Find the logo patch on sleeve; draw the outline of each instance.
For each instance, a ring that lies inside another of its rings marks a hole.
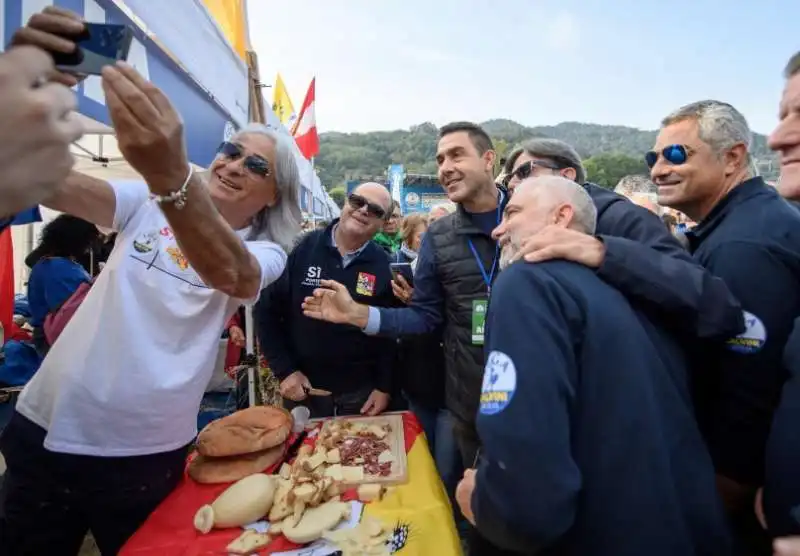
[[[493,415],[501,412],[508,406],[512,399],[517,385],[516,368],[510,357],[501,351],[492,351],[489,355],[486,362],[480,400],[480,413],[486,415]]]
[[[738,353],[747,354],[756,353],[761,350],[767,339],[767,331],[762,321],[755,315],[743,310],[744,319],[746,328],[744,332],[730,339],[726,343],[726,347],[730,350]]]
[[[356,292],[361,295],[368,296],[373,296],[374,294],[376,279],[375,275],[362,272],[359,272],[357,279]]]

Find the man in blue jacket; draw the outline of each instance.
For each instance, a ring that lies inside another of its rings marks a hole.
[[[396,303],[391,287],[390,256],[377,244],[370,240],[383,225],[393,203],[387,187],[376,183],[366,183],[357,187],[348,198],[340,218],[325,229],[309,232],[291,252],[283,276],[263,291],[256,310],[258,337],[265,357],[274,375],[281,381],[280,394],[291,402],[301,402],[310,408],[314,418],[340,414],[361,414],[375,415],[387,409],[390,399],[395,352],[392,340],[365,336],[357,329],[337,326],[307,318],[301,313],[301,302],[325,279],[336,280],[345,285],[352,296],[361,301],[380,306],[391,306]],[[331,391],[330,396],[309,396],[313,389]]]
[[[784,364],[788,372],[787,381],[783,388],[781,401],[775,413],[766,452],[763,510],[769,532],[773,537],[794,536],[793,542],[800,544],[800,425],[800,339],[800,319],[796,319],[792,335],[787,342],[784,357]],[[769,138],[769,146],[780,154],[781,163],[780,194],[792,201],[800,200],[800,101],[800,51],[790,59],[785,70],[786,83],[780,105],[780,121]],[[776,548],[776,555],[785,553]]]
[[[669,337],[591,269],[569,261],[509,264],[522,242],[550,224],[590,235],[594,233],[597,214],[593,200],[581,186],[563,177],[549,176],[522,181],[506,207],[504,219],[494,236],[505,236],[500,275],[495,283],[487,317],[487,356],[477,423],[482,449],[476,471],[469,471],[456,492],[462,511],[492,543],[515,553],[610,556],[646,554],[650,556],[695,555],[722,556],[730,552],[724,517],[714,484],[711,462],[696,424],[688,395],[688,376],[682,352]]]
[[[717,482],[739,542],[749,553],[769,554],[772,548],[753,517],[753,505],[756,489],[764,483],[766,442],[786,374],[782,356],[795,320],[800,314],[800,213],[753,172],[751,151],[752,135],[744,116],[730,104],[707,99],[684,106],[665,117],[652,151],[646,155],[654,183],[658,186],[659,203],[681,211],[698,223],[687,235],[693,257],[714,275],[722,278],[742,304],[747,328],[736,336],[695,353],[696,412],[717,472]]]

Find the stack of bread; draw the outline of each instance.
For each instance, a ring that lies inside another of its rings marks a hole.
[[[237,412],[208,424],[198,435],[196,447],[198,453],[189,464],[188,473],[196,481],[202,483],[225,483],[234,482],[253,474],[262,472],[281,460],[284,454],[286,442],[292,432],[293,420],[291,414],[282,408],[271,406],[254,406]]]

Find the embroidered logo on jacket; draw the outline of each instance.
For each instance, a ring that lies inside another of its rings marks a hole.
[[[356,292],[361,295],[368,296],[373,296],[375,288],[376,276],[374,275],[362,272],[359,272],[357,280],[356,288]]]

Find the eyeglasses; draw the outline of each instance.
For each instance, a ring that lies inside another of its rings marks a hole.
[[[243,165],[247,170],[256,175],[262,177],[268,177],[271,173],[269,163],[266,159],[258,155],[251,154],[244,157]],[[240,146],[230,142],[223,142],[218,148],[217,153],[231,160],[237,160],[244,156],[243,150]]]
[[[539,160],[531,160],[524,163],[505,177],[503,181],[503,185],[507,186],[514,177],[521,181],[530,177],[536,167],[541,167],[553,170],[560,170],[563,168],[556,164]]]
[[[376,204],[370,202],[365,198],[356,194],[351,194],[348,198],[348,203],[353,210],[359,210],[366,206],[368,214],[376,218],[385,218],[387,211],[382,207]]]
[[[692,149],[684,145],[674,144],[673,145],[669,145],[662,149],[660,153],[656,151],[650,151],[645,154],[645,161],[650,170],[654,167],[658,160],[660,154],[669,164],[676,165],[684,164],[693,153]]]

